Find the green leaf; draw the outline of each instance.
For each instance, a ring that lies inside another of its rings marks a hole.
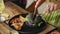
[[[39,28],[40,27],[42,23],[41,21],[40,23],[38,23]]]

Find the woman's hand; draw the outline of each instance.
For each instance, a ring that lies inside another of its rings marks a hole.
[[[36,3],[35,8],[37,8],[46,0],[35,0]]]
[[[57,2],[55,3],[52,2],[48,3],[46,8],[45,8],[43,13],[49,12],[53,12],[52,11],[57,9],[60,8],[60,1],[59,3]]]
[[[37,8],[38,7],[40,2],[42,1],[40,0],[35,0],[36,2],[35,8]]]

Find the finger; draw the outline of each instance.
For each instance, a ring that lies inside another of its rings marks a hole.
[[[57,4],[54,5],[54,10],[58,9],[57,8]]]
[[[42,14],[45,14],[46,13],[46,9],[45,8]]]
[[[54,10],[54,4],[52,3],[53,4],[49,4],[51,5],[50,10],[50,12]]]
[[[47,12],[50,13],[50,7],[51,9],[50,3],[47,8]]]
[[[36,8],[38,8],[40,1],[41,0],[37,0],[35,7]]]
[[[43,14],[46,13],[48,13],[49,9],[48,4],[47,7],[44,9]]]

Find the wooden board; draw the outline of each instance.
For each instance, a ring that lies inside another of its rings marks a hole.
[[[5,4],[6,8],[5,6],[6,10],[5,12],[9,14],[10,16],[10,18],[16,15],[24,13],[27,13],[27,11],[26,11],[20,7],[15,4],[11,2],[6,2]]]
[[[50,31],[56,28],[51,25],[47,25],[47,28],[43,31],[37,34],[45,34]]]

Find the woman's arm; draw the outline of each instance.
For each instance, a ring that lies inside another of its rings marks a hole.
[[[28,11],[32,13],[34,12],[35,6],[37,8],[46,0],[36,0],[27,8],[27,12]]]
[[[36,2],[35,8],[37,8],[44,2],[46,1],[44,0],[35,0]]]

